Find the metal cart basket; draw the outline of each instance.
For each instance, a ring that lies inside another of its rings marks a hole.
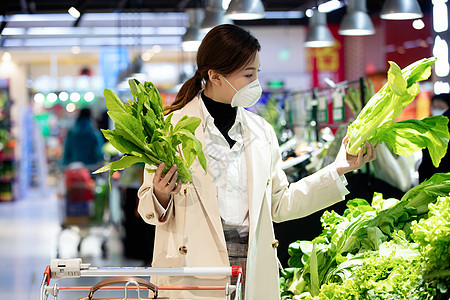
[[[144,288],[153,291],[153,299],[169,299],[158,297],[158,291],[165,290],[198,290],[212,291],[223,290],[223,299],[230,300],[232,292],[235,292],[234,300],[242,300],[242,265],[227,267],[192,267],[170,268],[134,267],[92,267],[88,264],[82,263],[81,257],[74,259],[53,259],[44,272],[40,290],[40,300],[47,300],[50,294],[56,300],[61,291],[77,291],[84,290],[89,291],[89,296],[83,299],[93,300],[93,294],[98,290],[108,289],[111,290],[124,290],[124,297],[119,299],[129,299],[127,293],[132,289],[137,291],[137,299],[142,299],[140,291]],[[156,286],[141,277],[158,276],[216,276],[218,275],[231,276],[237,278],[237,285],[214,286]],[[50,279],[56,280],[71,277],[109,277],[93,286],[58,286],[56,283],[50,287]],[[122,284],[122,286],[111,286],[115,284]]]

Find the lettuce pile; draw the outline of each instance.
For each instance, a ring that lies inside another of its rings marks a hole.
[[[104,93],[108,114],[115,124],[115,130],[102,130],[103,135],[117,150],[124,154],[120,160],[114,161],[93,172],[98,173],[109,171],[110,175],[116,171],[121,170],[136,163],[145,163],[151,166],[159,166],[161,162],[165,163],[164,175],[175,163],[177,166],[178,178],[184,184],[192,181],[192,174],[190,167],[197,157],[202,167],[206,172],[206,159],[202,150],[202,144],[195,136],[195,131],[201,122],[199,118],[183,116],[174,127],[171,122],[172,113],[165,118],[161,97],[155,86],[150,82],[141,83],[135,79],[129,79],[129,85],[134,101],[128,100],[129,104],[124,104],[113,91],[105,89]],[[155,168],[145,170],[149,172],[155,172]],[[182,150],[178,149],[181,144]]]
[[[441,173],[434,175],[428,180],[410,190],[399,200],[391,198],[385,200],[382,195],[376,192],[371,204],[363,199],[355,199],[348,201],[346,210],[342,216],[333,211],[326,211],[321,218],[323,229],[322,233],[312,241],[296,241],[289,246],[289,268],[282,269],[280,283],[282,299],[442,299],[448,299],[450,276],[450,173]]]
[[[419,60],[413,63],[402,70],[395,62],[389,62],[388,81],[367,103],[354,121],[349,125],[347,133],[349,140],[347,147],[347,152],[352,155],[356,155],[367,140],[370,144],[384,143],[393,153],[403,156],[408,156],[424,148],[428,148],[434,166],[439,166],[441,159],[446,153],[449,140],[448,118],[441,116],[428,117],[422,120],[407,120],[394,123],[395,119],[400,115],[405,106],[412,102],[421,90],[417,82],[428,79],[431,74],[431,67],[437,59],[433,57]]]

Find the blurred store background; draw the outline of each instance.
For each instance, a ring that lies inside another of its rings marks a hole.
[[[1,1],[0,9],[0,298],[5,299],[36,299],[43,271],[51,258],[80,256],[87,262],[99,265],[141,266],[150,264],[154,229],[142,221],[136,212],[136,193],[141,181],[142,167],[129,168],[113,177],[109,188],[107,175],[90,176],[88,165],[64,161],[67,136],[83,109],[89,108],[92,130],[111,128],[102,91],[107,88],[115,91],[124,102],[131,97],[127,82],[129,78],[153,82],[162,94],[164,104],[171,104],[182,83],[194,74],[196,50],[202,38],[211,27],[225,23],[240,25],[257,37],[262,47],[259,79],[263,87],[263,96],[251,110],[261,115],[274,126],[283,154],[283,166],[291,183],[332,162],[348,125],[366,102],[387,80],[388,61],[394,61],[402,68],[419,59],[434,56],[438,58],[430,79],[421,83],[421,93],[404,111],[399,120],[431,116],[431,96],[449,92],[448,5],[446,0],[417,0],[404,2],[418,2],[405,14],[391,9],[405,7],[402,1],[382,0],[240,0],[85,0],[71,1],[49,0]],[[348,176],[350,199],[358,197],[370,200],[374,191],[382,192],[386,197],[399,197],[418,182],[417,166],[421,153],[407,158],[391,157],[396,165],[372,165]],[[322,211],[306,218],[275,225],[280,246],[278,252],[282,264],[288,260],[287,248],[290,242],[300,239],[310,239],[320,233],[320,216]],[[121,155],[102,139],[100,165]],[[324,26],[330,36],[314,36],[312,31]],[[251,7],[255,10],[236,15],[237,7]],[[332,208],[339,212],[346,208],[344,202]]]

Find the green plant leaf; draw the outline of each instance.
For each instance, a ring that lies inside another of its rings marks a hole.
[[[313,246],[310,259],[310,265],[311,285],[311,294],[312,296],[316,296],[319,294],[320,286],[319,274],[318,269],[318,265],[316,249],[316,245],[314,242]]]
[[[105,89],[104,91],[105,103],[109,111],[118,112],[128,113],[130,112],[130,108],[126,106],[114,92],[108,89]]]
[[[115,130],[107,130],[101,129],[101,131],[105,137],[118,151],[123,153],[126,154],[131,154],[137,156],[142,157],[142,153],[144,150],[134,144],[126,139]]]
[[[138,119],[126,113],[113,111],[108,111],[108,114],[115,123],[117,129],[122,136],[142,149],[146,150],[149,148],[145,142],[145,136],[143,133],[142,128],[140,124]]]
[[[375,94],[371,98],[359,114],[354,122],[349,125],[347,132],[349,139],[346,149],[349,154],[356,156],[363,145],[367,141],[374,144],[383,140],[383,135],[389,132],[394,123],[395,119],[399,116],[406,105],[413,101],[419,91],[419,85],[415,82],[427,79],[430,75],[430,66],[437,60],[434,57],[420,60],[401,70],[394,62],[390,62],[390,68],[388,72],[388,82]]]
[[[394,123],[390,130],[386,131],[380,141],[385,143],[393,153],[404,156],[408,156],[422,149],[427,148],[429,152],[434,166],[438,167],[442,158],[446,154],[449,141],[448,118],[444,116],[435,116],[419,120],[413,119]]]
[[[195,117],[183,116],[177,123],[175,126],[174,131],[179,131],[177,130],[185,129],[189,131],[193,134],[195,134],[195,131],[200,124],[201,122],[200,118]]]

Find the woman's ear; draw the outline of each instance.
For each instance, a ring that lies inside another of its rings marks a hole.
[[[211,69],[209,70],[208,71],[208,78],[209,80],[212,84],[220,86],[221,84],[220,74],[216,71]]]

